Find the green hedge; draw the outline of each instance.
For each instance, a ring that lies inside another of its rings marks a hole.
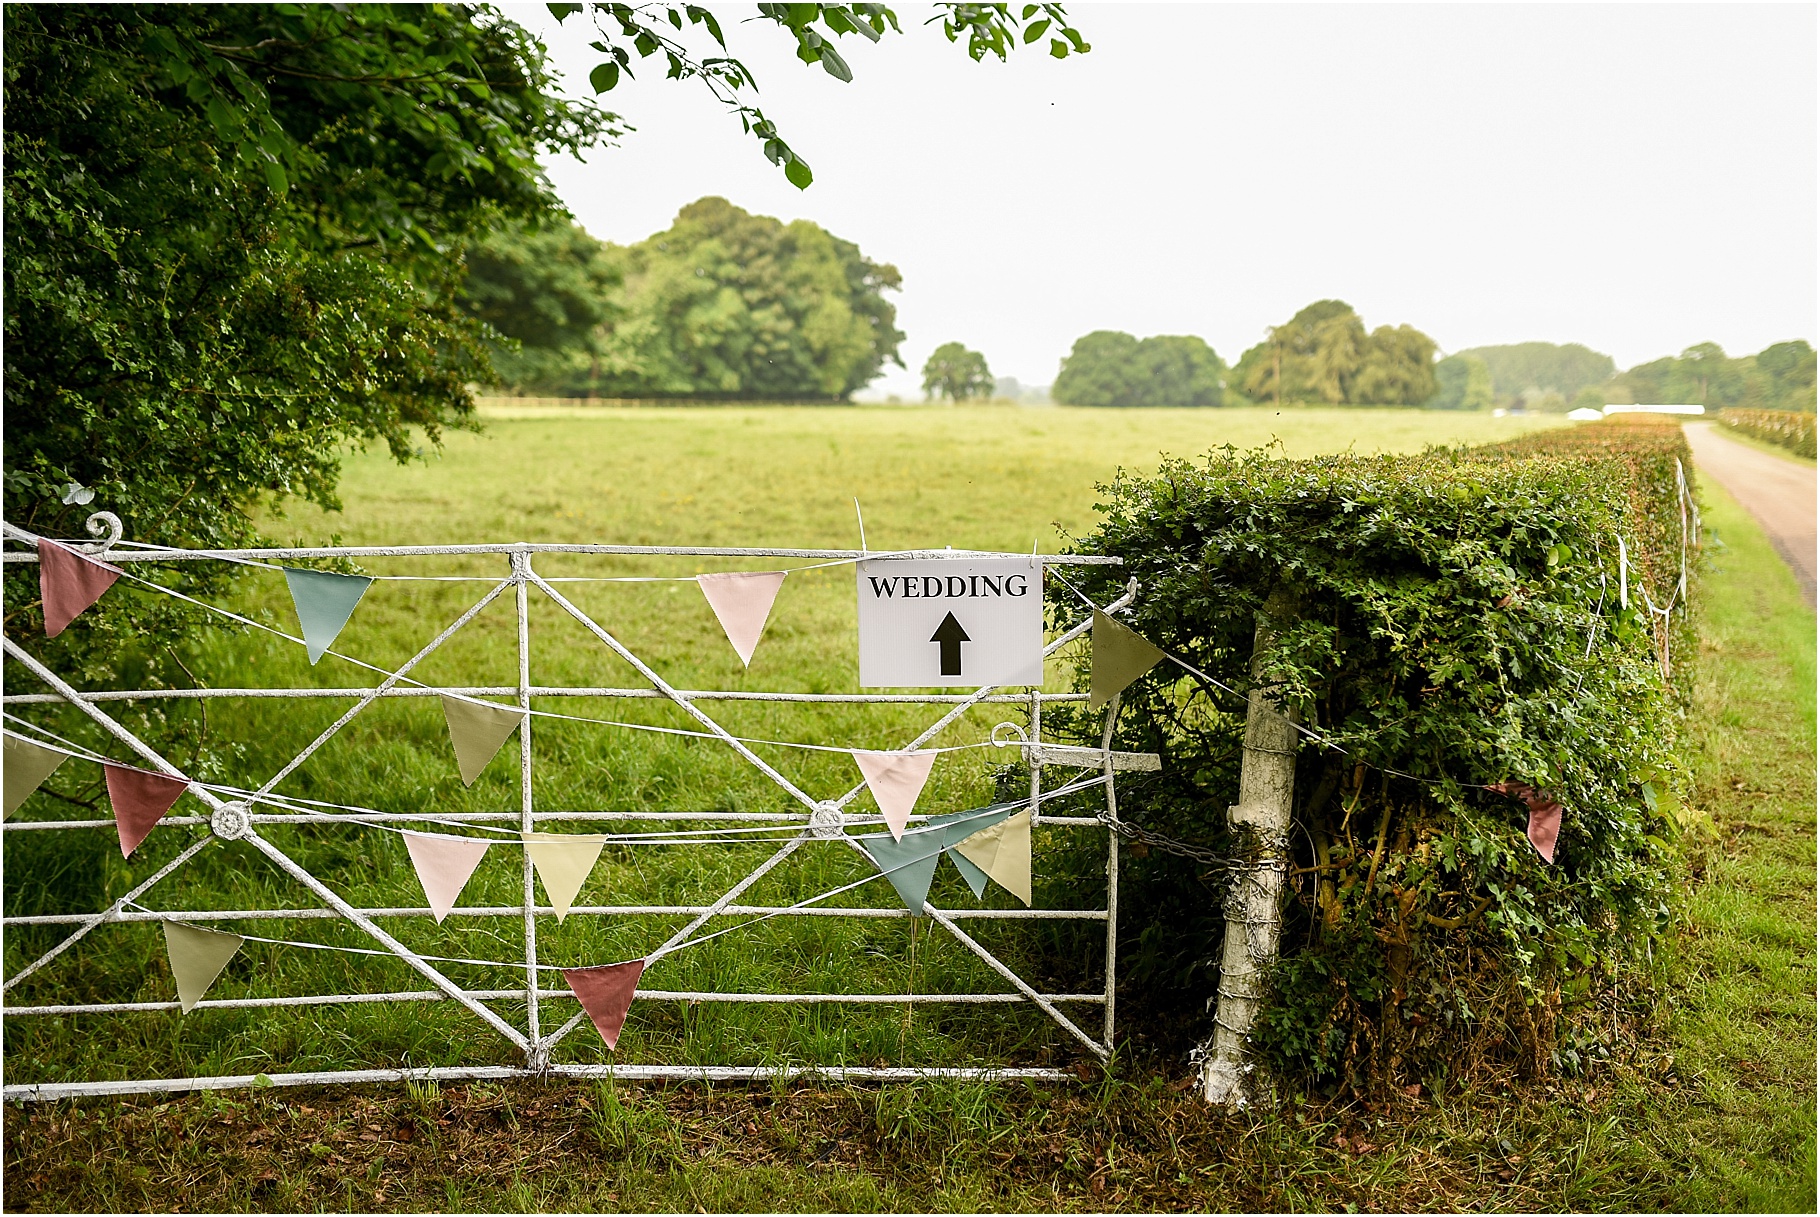
[[[1816,457],[1816,414],[1788,411],[1736,409],[1724,409],[1718,414],[1721,423],[1752,437],[1789,449],[1799,455],[1811,458]]]
[[[1614,983],[1666,923],[1676,794],[1686,786],[1676,750],[1680,713],[1647,612],[1618,606],[1614,538],[1621,530],[1660,603],[1681,560],[1674,460],[1688,460],[1678,428],[1598,424],[1481,450],[1435,450],[1416,457],[1282,459],[1263,452],[1219,454],[1106,486],[1100,528],[1073,548],[1123,558],[1123,569],[1092,568],[1073,583],[1101,603],[1132,575],[1142,590],[1126,621],[1159,645],[1235,689],[1247,686],[1255,623],[1273,589],[1287,588],[1299,607],[1278,620],[1266,679],[1329,744],[1305,743],[1298,762],[1292,887],[1274,1004],[1257,1045],[1283,1072],[1357,1086],[1432,1077],[1467,1046],[1535,1071],[1576,1063],[1595,1032],[1558,1021],[1565,1007],[1583,1013],[1621,996]],[[1118,746],[1164,753],[1164,771],[1121,781],[1121,813],[1170,836],[1232,850],[1224,811],[1236,796],[1242,701],[1166,662],[1127,691]],[[1216,990],[1225,878],[1154,852],[1131,862],[1122,908],[1129,1010],[1137,1006],[1158,1046],[1176,1049],[1208,1023],[1203,1009]],[[1546,865],[1526,842],[1524,806],[1482,787],[1509,779],[1548,791],[1566,805],[1555,865]],[[1078,618],[1080,602],[1058,582],[1051,593],[1057,618]],[[1073,723],[1082,739],[1097,739],[1085,717]]]

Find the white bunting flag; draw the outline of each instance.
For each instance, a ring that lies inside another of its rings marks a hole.
[[[407,831],[402,834],[419,879],[436,921],[440,924],[448,916],[465,885],[483,857],[490,843],[486,839],[428,834]]]
[[[934,751],[891,752],[854,750],[852,754],[883,815],[894,840],[900,840],[918,797],[927,781],[938,753]]]
[[[744,664],[748,667],[787,572],[730,572],[697,575],[696,581],[719,621],[730,643]]]

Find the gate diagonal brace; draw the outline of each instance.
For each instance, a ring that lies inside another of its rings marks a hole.
[[[708,730],[728,744],[737,752],[813,812],[820,804],[758,756],[680,693],[607,631],[534,572],[528,572],[528,578],[585,628],[631,665],[657,689]]]
[[[521,1034],[343,900],[276,847],[244,825],[238,839],[246,840],[337,910],[344,917],[378,941],[454,999],[466,1005],[522,1049],[529,1045]],[[79,693],[10,639],[3,639],[5,653],[23,664],[66,699],[164,773],[188,781],[187,776],[105,712],[84,700]],[[65,951],[95,927],[115,916],[121,909],[212,842],[214,836],[206,836],[181,852],[178,857],[102,912],[89,919],[44,956],[5,982],[0,991],[6,991]],[[225,821],[244,823],[245,813],[192,781],[187,791],[204,802]]]
[[[1037,1005],[1099,1057],[1103,1060],[1109,1058],[1109,1050],[1082,1030],[1053,1004],[963,930],[948,915],[925,900],[922,911],[932,917],[991,968],[1009,982],[1027,999]],[[855,838],[848,836],[842,838],[870,864],[876,865]]]
[[[647,968],[685,942],[694,931],[721,912],[760,879],[782,862],[809,838],[806,833],[787,842],[781,849],[728,891],[708,909],[697,916],[646,957]],[[548,1049],[572,1032],[588,1015],[584,1008],[552,1034],[540,1041],[538,1047],[547,1060]]]
[[[5,654],[19,662],[66,700],[162,773],[189,782],[186,775],[133,733],[83,697],[80,693],[9,638],[0,638]],[[175,858],[108,907],[85,920],[69,935],[38,959],[0,985],[0,992],[7,991],[72,947],[92,930],[116,916],[120,911],[211,843],[212,837],[205,836],[180,852]],[[217,811],[226,806],[222,800],[192,781],[187,791]]]
[[[508,577],[488,591],[485,595],[403,665],[366,694],[254,793],[254,799],[270,793],[275,787],[364,710],[407,676],[409,672],[515,583],[515,577]]]
[[[292,859],[282,850],[249,828],[242,838],[337,911],[344,918],[361,929],[449,996],[469,1009],[522,1050],[530,1053],[531,1043],[524,1035],[430,964],[386,932]]]

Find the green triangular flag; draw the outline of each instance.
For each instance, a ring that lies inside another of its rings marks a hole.
[[[8,817],[67,759],[67,755],[10,735],[4,738],[4,812],[0,819]]]
[[[856,838],[890,882],[912,915],[920,916],[943,849],[944,831],[938,827],[934,829],[920,828],[906,832],[901,840],[894,840],[889,834],[863,835]]]
[[[182,1011],[186,1014],[192,1010],[245,941],[241,936],[166,920],[163,924],[171,969],[176,982]]]
[[[373,580],[369,577],[301,569],[283,568],[306,645],[310,663],[314,666],[333,643]]]
[[[989,876],[962,853],[954,849],[947,849],[944,853],[961,875],[977,899],[982,898],[986,886],[989,881]]]
[[[444,694],[441,698],[450,735],[464,784],[471,786],[526,716],[524,710],[462,700]]]
[[[1092,617],[1092,662],[1089,710],[1098,709],[1164,658],[1164,652],[1096,607]]]

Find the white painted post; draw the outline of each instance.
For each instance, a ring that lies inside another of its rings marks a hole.
[[[1279,902],[1287,871],[1288,834],[1293,812],[1296,734],[1292,709],[1286,714],[1261,686],[1263,657],[1273,637],[1271,622],[1285,619],[1293,610],[1294,600],[1280,587],[1267,601],[1255,631],[1238,803],[1229,808],[1229,821],[1237,833],[1240,858],[1225,905],[1226,925],[1213,1036],[1202,1048],[1201,1084],[1203,1096],[1210,1103],[1238,1109],[1248,1103],[1247,1076],[1253,1069],[1247,1057],[1247,1041],[1265,996],[1264,974],[1277,955],[1281,923]]]

